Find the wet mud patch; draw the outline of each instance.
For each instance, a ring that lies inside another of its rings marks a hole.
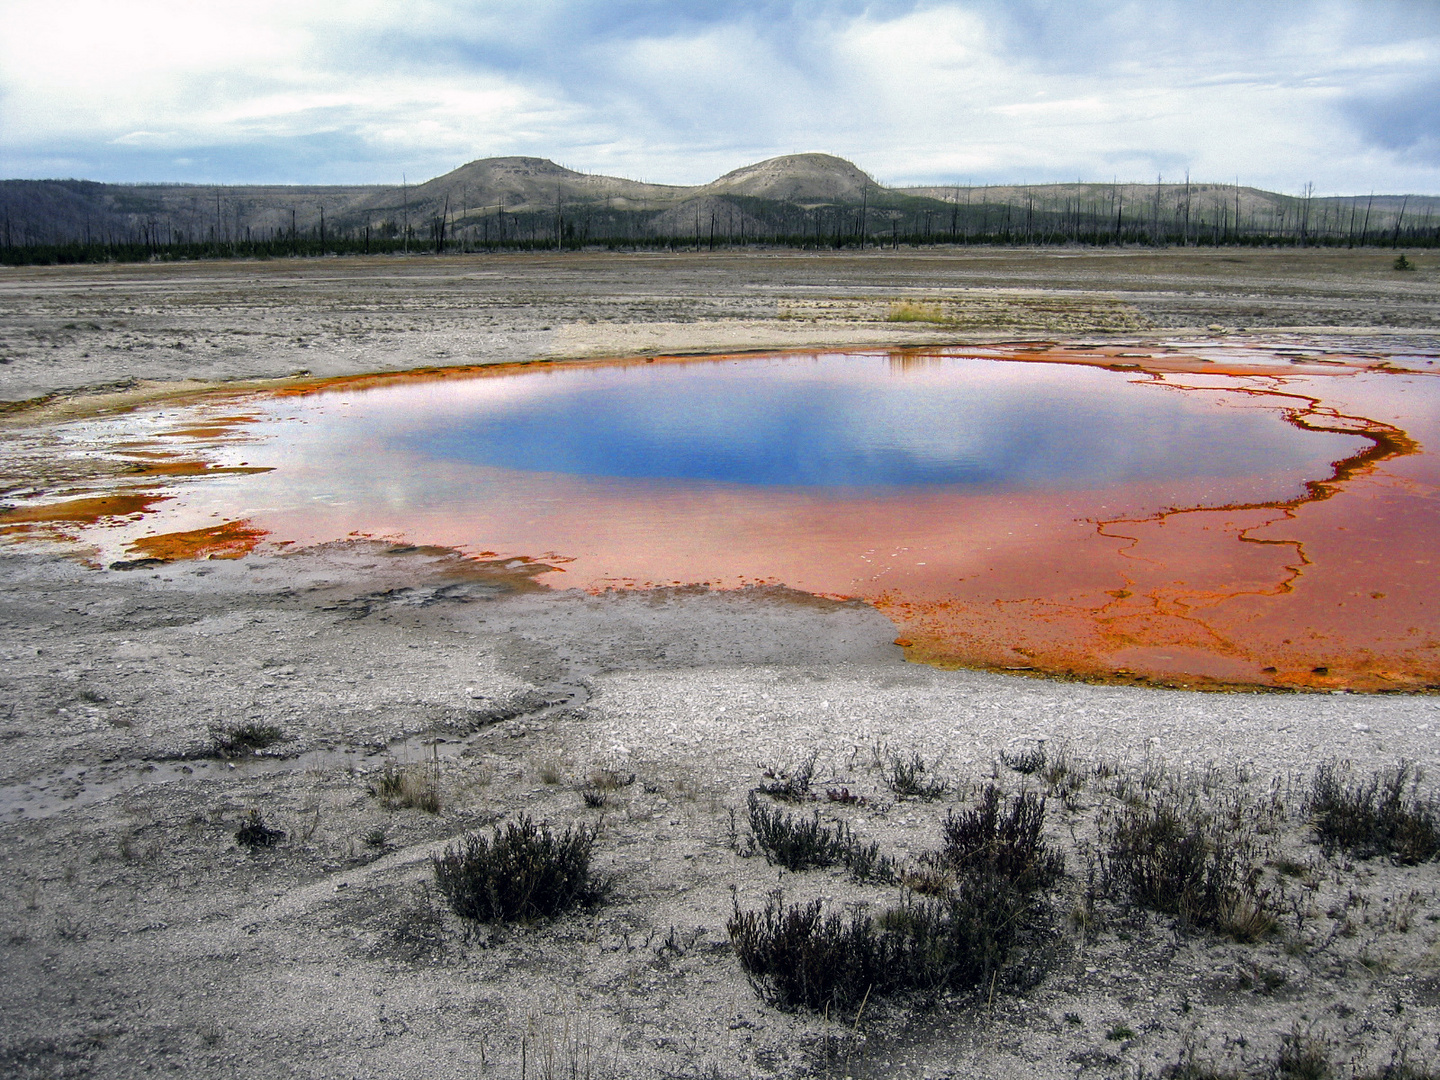
[[[66,433],[77,456],[131,455],[131,490],[60,500],[40,489],[6,511],[12,540],[65,539],[100,565],[152,565],[149,560],[231,558],[366,538],[389,540],[397,551],[449,552],[455,575],[501,589],[726,589],[767,587],[872,604],[897,623],[896,641],[917,662],[1167,685],[1409,690],[1440,687],[1440,587],[1428,570],[1440,473],[1428,448],[1440,440],[1430,356],[1350,355],[1224,339],[1214,341],[1000,346],[455,369],[337,380],[165,408]]]

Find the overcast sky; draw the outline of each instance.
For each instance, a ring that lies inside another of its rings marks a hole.
[[[346,183],[427,179],[477,157],[517,154],[548,157],[577,169],[669,183],[700,183],[741,165],[786,152],[823,151],[845,156],[886,183],[1179,179],[1235,181],[1296,193],[1310,181],[1319,193],[1440,192],[1440,0],[935,0],[688,0],[0,0],[0,176],[139,181]]]

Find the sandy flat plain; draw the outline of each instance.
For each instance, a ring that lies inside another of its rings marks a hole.
[[[511,1077],[526,1076],[1143,1076],[1190,1059],[1223,1074],[1263,1075],[1290,1039],[1321,1047],[1338,1075],[1373,1075],[1398,1061],[1440,1069],[1440,869],[1327,854],[1312,842],[1301,811],[1315,765],[1344,758],[1362,775],[1409,759],[1440,778],[1440,699],[1432,695],[1194,693],[935,669],[906,663],[891,624],[872,608],[772,588],[725,592],[686,588],[591,595],[535,588],[521,568],[477,566],[444,553],[359,541],[296,553],[96,569],[52,551],[6,548],[0,578],[0,925],[0,1074],[19,1076]],[[503,256],[27,269],[0,272],[0,398],[6,399],[5,501],[55,496],[107,466],[43,451],[49,424],[215,386],[282,385],[295,378],[483,363],[807,346],[1034,340],[1181,340],[1220,336],[1345,348],[1440,353],[1440,261],[1420,252],[1416,273],[1394,273],[1389,252],[986,252]],[[725,927],[734,909],[822,898],[842,912],[896,903],[895,887],[852,883],[840,869],[788,873],[747,852],[746,792],[815,753],[814,810],[915,867],[981,783],[1044,790],[1047,782],[1004,763],[1040,745],[1078,779],[1050,802],[1046,832],[1068,865],[1033,972],[994,991],[868,1002],[860,1016],[778,1011],[758,997],[736,962]],[[1115,775],[1189,781],[1202,799],[1248,799],[1278,925],[1249,945],[1136,910],[1104,895],[1097,822],[1124,802]],[[595,861],[614,883],[603,905],[534,927],[467,927],[434,896],[429,858],[461,835],[526,814],[558,825],[600,824]],[[424,771],[438,775],[439,813],[388,807],[371,792],[388,767]],[[897,797],[884,780],[892,753],[919,755],[950,790],[935,802]],[[216,735],[248,723],[275,725],[284,737],[259,753],[217,756]],[[276,846],[248,851],[234,837],[253,810],[287,835]],[[886,322],[895,304],[939,306],[946,324]],[[580,790],[596,774],[627,780],[590,808]]]

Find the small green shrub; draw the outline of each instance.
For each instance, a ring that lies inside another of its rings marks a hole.
[[[556,915],[572,907],[597,903],[603,896],[606,886],[590,874],[590,857],[599,830],[576,826],[557,836],[546,824],[537,825],[524,814],[489,837],[470,832],[432,860],[437,887],[457,915],[479,921],[532,921]]]
[[[948,781],[927,774],[928,770],[926,763],[918,752],[914,752],[907,758],[894,754],[890,755],[883,774],[887,784],[895,794],[930,801],[942,798],[948,793],[950,786]]]
[[[1397,271],[1412,271],[1416,269],[1415,264],[1409,260],[1403,253],[1395,258],[1392,264],[1393,269]]]
[[[284,739],[284,732],[275,725],[252,722],[229,728],[218,728],[213,731],[213,754],[218,757],[229,758],[248,755],[272,745]]]
[[[1415,791],[1420,776],[1410,763],[1402,761],[1395,770],[1375,774],[1366,782],[1344,783],[1336,766],[1329,762],[1318,767],[1305,807],[1316,834],[1327,854],[1339,849],[1362,859],[1383,855],[1404,866],[1434,859],[1440,854],[1440,814],[1433,800],[1422,800]]]
[[[1050,851],[1043,835],[1046,799],[1025,791],[1008,801],[994,785],[987,785],[973,808],[959,813],[950,811],[943,825],[943,848],[930,860],[961,873],[982,872],[995,875],[1012,884],[1022,893],[1027,894],[1051,887],[1064,873],[1064,855]]]

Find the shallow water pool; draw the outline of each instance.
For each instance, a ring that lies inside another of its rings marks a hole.
[[[900,353],[830,353],[536,366],[347,381],[135,414],[108,436],[123,454],[204,456],[212,470],[174,479],[156,501],[75,524],[103,561],[178,555],[219,555],[364,537],[450,547],[487,560],[538,560],[537,580],[558,587],[739,587],[762,583],[869,601],[895,619],[900,641],[917,660],[1097,677],[1195,683],[1410,689],[1439,682],[1434,573],[1426,568],[1437,530],[1435,464],[1426,451],[1440,415],[1427,359],[1334,357],[1302,350],[1175,343],[1167,347],[1023,347]]]

